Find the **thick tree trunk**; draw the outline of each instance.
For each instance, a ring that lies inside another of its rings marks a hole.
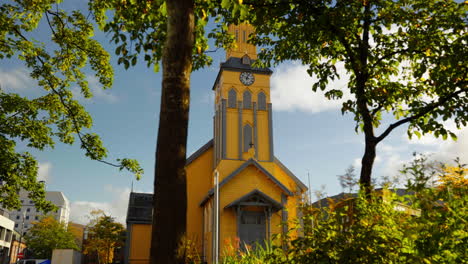
[[[371,4],[368,2],[363,2],[364,6],[363,37],[359,44],[359,66],[356,66],[355,70],[356,76],[356,94],[358,111],[362,119],[365,138],[365,152],[361,162],[361,171],[360,180],[361,188],[364,188],[367,196],[370,196],[371,190],[371,180],[373,164],[375,159],[377,142],[375,137],[373,125],[373,118],[371,112],[369,111],[366,90],[367,83],[369,76],[368,62],[370,29],[371,19]]]
[[[364,155],[361,161],[361,167],[360,180],[361,188],[365,188],[364,189],[367,195],[369,195],[371,190],[371,182],[372,170],[374,162],[376,155],[376,143],[372,140],[367,140],[366,138],[365,146],[365,150]]]
[[[185,164],[188,123],[189,114],[190,76],[192,68],[192,53],[194,42],[194,0],[172,0],[166,1],[168,18],[167,25],[167,37],[163,52],[163,76],[160,115],[156,155],[154,190],[151,253],[151,264],[166,264],[183,263],[185,256],[177,256],[177,249],[185,233],[186,227],[186,210],[187,204]]]

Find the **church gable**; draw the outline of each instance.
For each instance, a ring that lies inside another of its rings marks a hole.
[[[255,160],[250,159],[230,174],[219,183],[220,192],[229,197],[228,200],[233,200],[238,198],[239,194],[247,192],[257,188],[268,193],[269,194],[280,197],[282,193],[292,197],[295,194],[290,190]],[[214,193],[214,189],[212,187],[200,203],[201,207],[211,198]]]
[[[220,187],[226,184],[230,181],[235,177],[240,177],[237,175],[240,175],[250,166],[254,167],[262,173],[267,179],[271,181],[276,185],[285,193],[290,196],[294,194],[282,183],[256,161],[252,159],[250,159],[239,167],[239,168],[234,171],[220,182]]]

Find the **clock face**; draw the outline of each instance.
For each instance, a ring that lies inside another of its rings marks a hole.
[[[240,80],[244,85],[249,86],[253,84],[255,80],[254,75],[252,73],[248,72],[242,72],[240,75]]]

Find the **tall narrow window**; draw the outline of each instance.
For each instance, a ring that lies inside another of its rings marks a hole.
[[[231,89],[228,93],[228,107],[231,108],[236,108],[237,94],[235,90],[236,89]]]
[[[246,32],[244,29],[243,34],[243,41],[245,44],[246,40]]]
[[[266,110],[266,95],[262,92],[261,91],[258,95],[258,109],[261,110]]]
[[[239,39],[239,33],[237,29],[235,32],[235,40],[238,41]]]
[[[244,152],[247,152],[253,144],[252,135],[252,127],[248,124],[246,124],[243,129],[243,146]]]
[[[251,95],[250,91],[244,91],[243,96],[243,105],[245,109],[251,109],[252,101],[251,103],[252,99],[251,101]]]

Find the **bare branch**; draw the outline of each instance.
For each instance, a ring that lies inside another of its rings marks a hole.
[[[461,89],[450,94],[444,97],[440,97],[438,100],[431,103],[425,106],[419,113],[401,120],[390,125],[389,126],[381,135],[376,138],[377,142],[377,143],[384,139],[392,130],[401,125],[410,122],[423,116],[427,114],[435,109],[440,106],[444,104],[451,99],[455,97],[464,92],[468,92],[468,88],[464,88],[466,89]]]

